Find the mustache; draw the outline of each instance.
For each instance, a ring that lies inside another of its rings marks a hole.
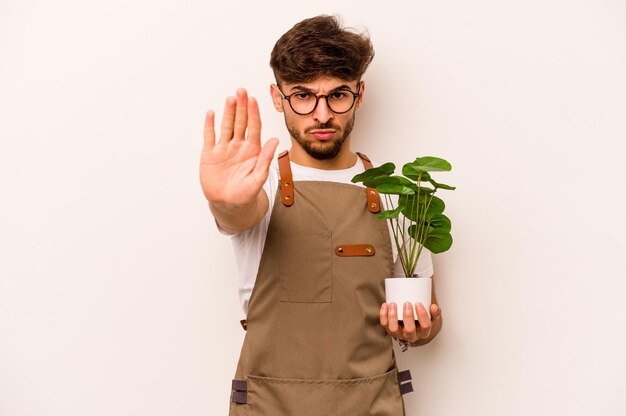
[[[341,130],[340,126],[339,126],[335,124],[331,121],[329,119],[329,122],[325,123],[317,123],[313,126],[306,129],[304,133],[308,133],[313,130],[332,129],[334,129],[338,131]]]

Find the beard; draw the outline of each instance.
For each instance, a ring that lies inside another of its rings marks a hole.
[[[285,114],[285,123],[290,134],[306,152],[310,156],[317,160],[327,160],[332,159],[338,155],[345,141],[350,135],[353,129],[356,112],[350,118],[343,129],[339,125],[335,124],[330,120],[325,124],[317,123],[313,126],[306,129],[303,135],[289,123]],[[314,129],[334,129],[339,136],[335,138],[320,142],[312,140],[306,140],[304,136]]]

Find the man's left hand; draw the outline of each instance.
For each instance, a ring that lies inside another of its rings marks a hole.
[[[422,340],[428,339],[431,335],[433,322],[440,318],[441,311],[437,304],[430,304],[431,320],[424,306],[420,303],[415,304],[418,320],[418,326],[414,320],[413,307],[410,303],[406,302],[403,306],[402,314],[403,324],[398,321],[398,309],[396,303],[383,303],[380,310],[380,323],[391,336],[400,340],[404,340],[412,344]]]

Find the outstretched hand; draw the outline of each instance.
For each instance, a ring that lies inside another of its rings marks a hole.
[[[202,150],[200,165],[200,180],[204,194],[211,205],[224,210],[242,208],[255,202],[268,175],[269,167],[278,144],[278,139],[272,138],[261,148],[261,122],[258,105],[254,98],[248,98],[246,89],[238,89],[236,96],[227,98],[221,125],[219,141],[217,143],[214,125],[215,113],[209,110],[206,114],[204,130],[204,146]]]

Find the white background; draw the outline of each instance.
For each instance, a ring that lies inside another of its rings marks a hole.
[[[229,240],[216,232],[196,178],[205,110],[212,108],[220,114],[224,99],[242,85],[259,98],[266,137],[281,137],[281,150],[289,144],[281,116],[271,108],[269,54],[278,37],[301,19],[322,13],[340,13],[348,25],[369,29],[377,54],[366,76],[367,89],[354,134],[354,147],[381,161],[405,162],[422,155],[443,156],[453,164],[453,172],[440,179],[459,188],[445,195],[455,240],[452,250],[435,258],[439,297],[445,316],[444,330],[433,343],[398,356],[401,365],[412,368],[416,392],[407,397],[408,415],[626,415],[625,265],[624,172],[626,129],[626,4],[622,1],[577,0],[356,2],[183,2],[113,0],[104,2],[0,0],[0,416],[226,415],[231,380],[242,337],[234,257]]]

